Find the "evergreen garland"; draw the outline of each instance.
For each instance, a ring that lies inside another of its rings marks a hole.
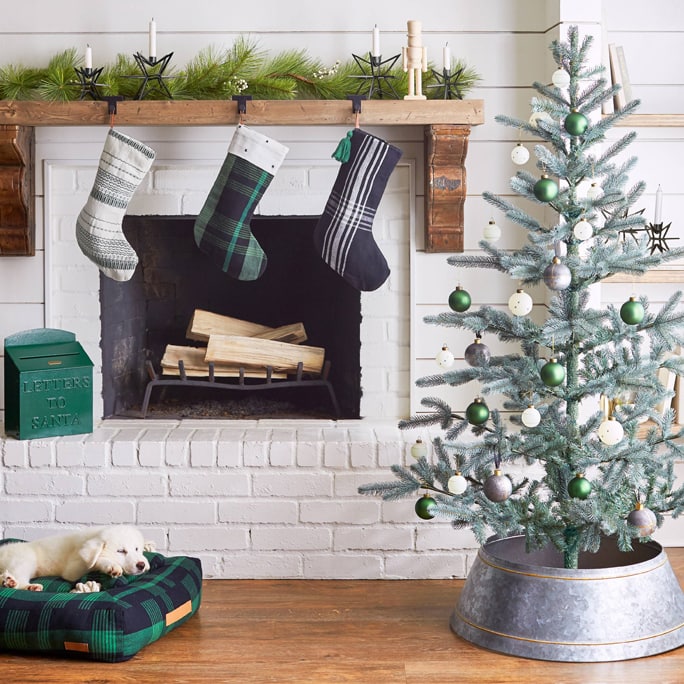
[[[359,69],[353,58],[329,67],[303,50],[287,50],[271,56],[243,37],[239,37],[230,48],[211,46],[203,49],[181,69],[169,68],[164,81],[174,99],[199,100],[230,99],[233,95],[244,94],[259,99],[343,99],[359,90]],[[0,99],[66,101],[79,99],[81,91],[75,69],[84,63],[74,47],[53,57],[45,69],[13,65],[0,66]],[[133,99],[140,85],[140,71],[132,56],[119,54],[113,63],[104,65],[98,82],[102,84],[98,89],[102,95],[119,95]],[[476,70],[457,60],[454,67],[461,72],[454,80],[455,89],[464,96],[481,80]],[[407,91],[407,76],[401,67],[395,67],[390,73],[392,83],[399,94]],[[426,87],[437,82],[430,68],[424,76],[423,81],[427,97],[440,98],[440,89]],[[162,100],[166,96],[157,89],[151,89],[145,98]]]
[[[533,193],[540,176],[520,169],[511,180],[511,189],[525,201],[549,207],[556,218],[546,226],[503,197],[484,192],[484,200],[528,232],[527,244],[509,252],[482,240],[480,255],[456,255],[447,259],[455,267],[496,269],[525,285],[545,284],[545,271],[557,253],[573,275],[568,288],[551,290],[544,323],[486,306],[476,311],[452,311],[425,317],[426,323],[469,330],[519,344],[520,353],[499,356],[469,368],[438,373],[417,380],[418,387],[461,386],[475,382],[474,396],[503,395],[503,407],[510,417],[495,409],[484,424],[474,425],[439,398],[422,399],[426,412],[399,422],[404,430],[436,425],[445,433],[432,442],[437,459],[391,468],[399,481],[364,485],[359,492],[389,499],[415,495],[421,488],[433,492],[435,514],[450,519],[456,528],[470,527],[481,544],[491,535],[524,535],[529,549],[552,545],[563,553],[566,567],[577,567],[579,551],[597,551],[605,536],[615,536],[621,551],[650,537],[627,521],[638,502],[652,511],[659,527],[668,513],[676,517],[684,511],[684,488],[674,489],[674,460],[684,457],[684,429],[674,425],[674,411],[657,409],[673,396],[657,379],[660,369],[684,375],[684,357],[671,352],[684,343],[684,319],[679,292],[673,294],[657,313],[650,310],[646,296],[640,298],[645,314],[638,324],[626,324],[615,306],[591,307],[588,288],[615,273],[639,275],[661,263],[684,256],[684,248],[649,255],[647,239],[636,241],[620,232],[643,226],[643,216],[628,212],[644,191],[643,181],[624,189],[636,159],[622,157],[635,136],[631,131],[609,145],[606,132],[638,106],[637,100],[603,119],[599,114],[602,103],[612,98],[618,86],[608,87],[601,68],[584,66],[592,36],[580,40],[576,26],[569,29],[567,42],[553,41],[551,48],[556,64],[571,76],[568,89],[534,82],[533,111],[550,115],[532,122],[507,116],[496,117],[499,123],[525,132],[541,141],[534,147],[538,172],[558,179],[558,195],[546,202]],[[601,395],[615,402],[613,414],[625,431],[618,443],[605,443],[596,434],[606,416],[583,401]],[[502,501],[488,498],[485,483],[496,467],[512,480],[512,494]],[[554,356],[566,372],[560,385],[545,384],[539,371]],[[587,117],[589,127],[578,135],[565,131],[566,118],[577,111]],[[470,482],[462,494],[451,494],[444,482],[458,470]],[[584,245],[572,230],[582,217],[591,222],[595,234]],[[579,472],[591,481],[590,495],[578,496],[569,485]],[[538,425],[526,426],[520,414],[532,404],[542,417]],[[584,196],[579,188],[590,179],[600,181],[601,196]],[[641,437],[638,429],[643,418],[649,418],[653,426]]]

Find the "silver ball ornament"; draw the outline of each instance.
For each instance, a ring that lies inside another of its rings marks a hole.
[[[634,510],[630,512],[627,518],[627,522],[631,525],[638,528],[638,537],[646,537],[651,536],[657,527],[657,518],[654,512],[644,506],[639,502]]]
[[[532,311],[533,305],[532,297],[521,289],[519,289],[509,297],[508,304],[509,309],[515,316],[524,316],[528,314]]]
[[[456,472],[452,477],[450,477],[447,483],[447,487],[448,491],[452,494],[457,495],[464,493],[468,487],[468,483],[466,479],[460,472]]]
[[[470,366],[474,367],[486,365],[489,361],[491,357],[491,352],[487,345],[481,342],[481,338],[477,337],[474,342],[467,346],[464,353],[465,360]]]
[[[496,469],[493,474],[486,479],[483,486],[483,490],[486,497],[493,502],[502,502],[509,498],[512,492],[512,481],[506,476],[501,474],[500,470]]]
[[[551,80],[552,80],[553,85],[559,88],[567,88],[570,83],[570,75],[564,68],[560,68],[553,72]]]
[[[524,165],[529,160],[530,156],[530,152],[522,143],[518,143],[511,152],[511,160],[517,165]]]
[[[554,257],[551,264],[545,268],[543,279],[546,285],[551,289],[557,291],[565,290],[570,286],[572,279],[572,275],[570,270],[566,265],[562,263],[558,257]]]

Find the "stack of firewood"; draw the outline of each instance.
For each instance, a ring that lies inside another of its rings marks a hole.
[[[186,334],[187,339],[205,343],[205,347],[167,345],[161,364],[163,373],[167,375],[180,375],[179,361],[182,360],[187,376],[205,376],[209,374],[209,363],[213,361],[215,377],[237,377],[242,367],[245,377],[265,377],[268,365],[273,369],[272,378],[285,378],[296,371],[299,363],[303,363],[303,372],[320,374],[324,363],[325,349],[301,344],[308,339],[303,324],[299,322],[274,328],[198,309],[193,312]]]

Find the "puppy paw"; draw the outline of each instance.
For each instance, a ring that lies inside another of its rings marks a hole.
[[[1,584],[3,587],[10,588],[16,588],[17,582],[15,578],[11,575],[5,572],[0,577],[2,581]]]
[[[143,550],[147,552],[153,552],[156,550],[156,546],[155,542],[151,541],[146,541],[143,546]]]
[[[107,574],[114,578],[122,577],[123,573],[123,569],[120,565],[112,564],[108,570],[107,569]]]
[[[39,592],[43,591],[43,585],[39,584],[31,583],[26,586],[26,589],[30,591]]]
[[[76,583],[76,584],[70,593],[95,593],[101,591],[101,587],[100,583],[91,580],[84,583],[80,582]]]

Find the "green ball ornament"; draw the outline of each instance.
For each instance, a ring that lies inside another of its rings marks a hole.
[[[545,385],[552,387],[560,386],[565,381],[565,369],[555,358],[551,358],[550,361],[543,365],[540,371],[541,378]]]
[[[468,310],[471,304],[471,299],[470,294],[459,285],[450,295],[448,302],[451,309],[456,312],[464,312]]]
[[[620,313],[621,318],[627,325],[638,325],[643,321],[645,314],[643,305],[633,296],[621,306]]]
[[[488,420],[490,413],[488,408],[481,398],[477,398],[466,408],[466,418],[470,424],[478,426],[483,424]]]
[[[415,513],[422,519],[426,520],[433,519],[435,516],[434,510],[436,503],[435,499],[431,497],[426,493],[415,503]]]
[[[559,190],[557,183],[546,175],[542,175],[541,179],[536,182],[533,188],[533,193],[537,199],[543,202],[551,202],[557,197]]]
[[[580,472],[575,477],[570,480],[568,484],[568,492],[572,498],[575,498],[584,500],[589,496],[592,490],[591,482],[586,479]]]
[[[588,128],[589,122],[585,115],[577,111],[573,111],[564,119],[564,128],[571,136],[580,136],[584,134]]]

